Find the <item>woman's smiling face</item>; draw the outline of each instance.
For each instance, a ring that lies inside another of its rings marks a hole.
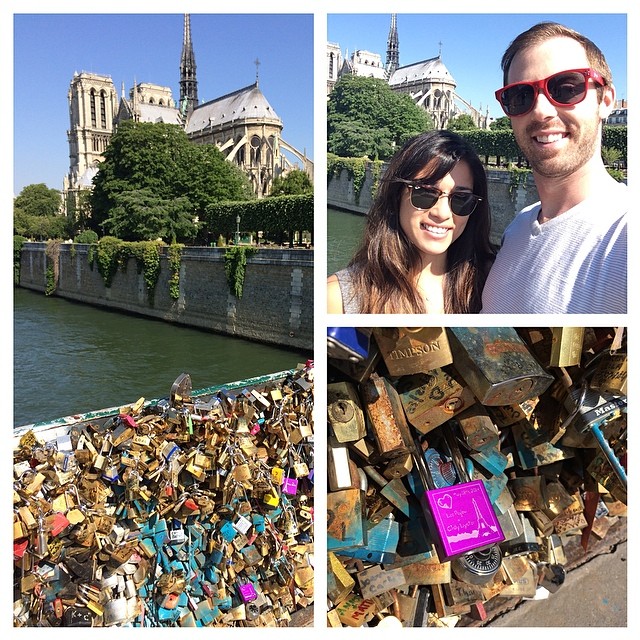
[[[432,208],[425,210],[416,209],[412,204],[410,198],[410,186],[404,190],[400,204],[399,218],[400,226],[407,237],[427,261],[431,261],[435,256],[444,256],[449,247],[463,232],[467,224],[468,216],[458,216],[451,211],[448,197],[441,197]],[[444,194],[459,192],[473,193],[474,182],[471,170],[466,161],[460,160],[451,171],[439,181],[431,185]],[[424,171],[413,179],[418,181],[428,172]]]

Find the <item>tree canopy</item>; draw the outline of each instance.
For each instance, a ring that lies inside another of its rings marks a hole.
[[[91,195],[92,217],[88,226],[101,233],[114,235],[124,240],[149,240],[161,237],[168,241],[182,241],[195,236],[197,230],[195,220],[201,218],[208,205],[225,200],[247,200],[253,197],[249,180],[239,168],[228,162],[215,146],[191,143],[180,126],[161,123],[140,123],[126,121],[120,123],[104,154],[104,159],[94,180],[94,188]]]
[[[60,238],[66,236],[67,226],[67,220],[59,214],[61,203],[61,195],[58,190],[49,188],[43,183],[26,185],[14,200],[14,234],[41,240],[52,238]]]
[[[293,169],[283,177],[279,176],[274,178],[270,194],[270,196],[295,195],[313,194],[313,184],[308,175],[304,171],[297,169]]]
[[[353,76],[343,76],[335,85],[330,95],[327,110],[328,152],[345,157],[361,157],[366,155],[372,159],[388,160],[397,148],[413,136],[425,131],[433,129],[433,123],[429,114],[415,104],[409,95],[396,93],[381,79]]]
[[[58,190],[49,188],[43,183],[26,185],[14,200],[14,210],[17,209],[28,215],[37,216],[54,216],[59,213],[61,202],[61,196]]]
[[[510,117],[506,116],[502,116],[494,120],[489,126],[491,130],[510,130],[512,129]]]
[[[478,128],[473,119],[469,114],[461,114],[449,120],[447,127],[447,130],[452,131],[461,131],[474,130]]]

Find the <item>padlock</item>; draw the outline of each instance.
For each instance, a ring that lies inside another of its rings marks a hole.
[[[481,585],[486,584],[493,579],[501,565],[502,561],[502,555],[499,547],[496,543],[488,548],[469,553],[453,559],[451,564],[452,570],[458,579],[464,582],[476,585]]]
[[[595,368],[589,384],[591,388],[601,392],[619,396],[626,396],[627,382],[627,354],[623,352],[616,353],[608,353],[601,357]]]
[[[376,483],[379,488],[379,492],[385,499],[406,516],[410,517],[410,511],[407,497],[408,492],[400,478],[390,480],[383,476],[371,465],[365,465],[362,468],[368,477]]]
[[[475,403],[475,398],[468,388],[460,384],[458,380],[445,369],[437,368],[426,373],[404,376],[396,381],[395,386],[398,392],[408,420],[412,426],[421,433],[426,434]]]
[[[361,387],[361,392],[365,411],[369,419],[371,428],[378,446],[378,452],[382,461],[410,452],[411,440],[411,435],[397,391],[393,387],[386,379],[374,373]]]
[[[382,357],[391,376],[396,377],[424,372],[451,364],[452,357],[447,336],[444,328],[432,327],[420,327],[416,328],[377,328],[373,330],[373,335],[378,345]]]
[[[356,576],[359,586],[361,595],[366,598],[373,598],[383,594],[390,589],[396,588],[404,584],[404,575],[401,568],[387,570],[378,565],[374,565],[370,567],[358,572]]]
[[[549,365],[556,367],[567,367],[580,365],[581,361],[584,333],[584,327],[555,327],[551,329],[552,333],[552,341]]]
[[[367,545],[367,531],[365,527],[364,512],[364,499],[360,489],[348,489],[327,494],[327,549],[337,552],[346,548]]]
[[[589,388],[585,384],[580,388],[570,389],[565,405],[567,410],[571,412],[569,417],[574,416],[579,431],[591,433],[602,453],[606,458],[625,491],[627,487],[627,478],[626,471],[616,452],[611,446],[604,434],[604,428],[611,422],[621,417],[627,410],[627,401],[626,396],[614,396],[610,394],[600,393]]]
[[[298,488],[298,482],[299,482],[297,478],[292,478],[286,477],[283,481],[281,490],[283,494],[294,496],[297,494]]]
[[[347,382],[327,384],[327,407],[328,419],[336,438],[340,443],[357,441],[366,435],[366,428],[364,416],[359,397],[353,385]]]
[[[566,577],[566,570],[561,564],[545,564],[541,566],[540,575],[540,585],[546,589],[551,593],[555,593],[564,584]]]
[[[292,468],[297,479],[298,478],[308,476],[310,472],[307,463],[301,460],[299,460],[293,464]]]
[[[411,453],[403,453],[388,460],[385,465],[383,472],[384,477],[390,480],[404,477],[411,472],[413,465]]]
[[[347,598],[355,586],[355,581],[338,558],[332,551],[327,552],[327,596],[336,606]]]
[[[455,473],[462,482],[437,488],[422,455],[422,445],[416,440],[415,459],[420,478],[425,490],[421,497],[421,505],[440,560],[442,562],[500,542],[505,539],[482,480],[469,481],[463,461],[452,431],[446,423],[440,427],[443,433],[448,455],[455,468]]]
[[[516,538],[504,542],[501,546],[502,551],[505,556],[511,556],[526,555],[540,551],[541,546],[537,539],[535,531],[529,520],[524,513],[518,513],[521,524],[522,534]]]
[[[499,405],[511,405],[542,394],[554,382],[554,377],[546,372],[533,357],[523,341],[513,328],[492,328],[488,327],[474,328],[451,327],[447,329],[456,368],[481,404],[492,406]]]
[[[363,360],[357,359],[353,360],[340,357],[334,357],[329,352],[328,366],[330,381],[335,381],[331,378],[344,379],[345,374],[351,380],[360,384],[366,381],[382,359],[376,341],[371,339],[366,356]],[[357,331],[363,331],[359,327]]]
[[[518,556],[503,557],[503,567],[509,578],[511,583],[505,586],[498,596],[505,597],[513,597],[534,598],[538,587],[538,574],[536,564],[524,557]],[[517,572],[513,574],[513,567],[517,567]]]
[[[337,491],[343,489],[351,488],[353,485],[352,466],[347,447],[338,442],[331,436],[328,440],[328,455],[327,466],[329,491]]]
[[[254,584],[249,580],[245,578],[239,577],[237,583],[239,595],[243,603],[247,603],[252,602],[256,600],[258,596]]]
[[[355,547],[341,550],[339,555],[369,562],[380,563],[387,565],[395,561],[399,536],[400,524],[395,519],[391,513],[376,523],[369,522],[365,523],[367,531],[367,545],[360,547]],[[363,591],[361,595],[366,595]]]
[[[453,420],[458,427],[462,439],[469,449],[478,452],[483,452],[498,448],[499,438],[499,432],[488,413],[482,406],[476,404],[468,409],[458,414]]]
[[[63,626],[68,627],[93,627],[93,616],[91,610],[83,606],[68,606],[63,613]]]

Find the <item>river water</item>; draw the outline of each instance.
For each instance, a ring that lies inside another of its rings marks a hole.
[[[141,397],[148,399],[168,396],[174,380],[183,372],[190,374],[194,390],[292,368],[310,358],[310,354],[170,324],[161,321],[105,310],[23,289],[14,289],[14,427],[134,402]]]
[[[327,276],[346,266],[360,243],[366,219],[364,215],[340,211],[329,208],[327,220]]]

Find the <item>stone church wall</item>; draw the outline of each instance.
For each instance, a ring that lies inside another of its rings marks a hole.
[[[118,270],[110,287],[106,288],[96,266],[92,270],[88,261],[88,245],[60,245],[57,288],[54,295],[71,300],[128,312],[243,338],[307,350],[313,350],[313,250],[296,250],[260,249],[255,255],[248,258],[242,299],[238,300],[229,290],[224,270],[224,248],[190,247],[182,250],[179,299],[175,300],[169,296],[169,268],[166,256],[161,257],[161,273],[155,288],[153,303],[149,301],[143,273],[138,273],[135,259],[130,259],[125,271]],[[25,243],[22,250],[20,280],[20,286],[44,292],[46,285],[46,243]]]
[[[490,238],[492,243],[499,245],[502,234],[504,230],[516,213],[526,206],[539,200],[533,177],[529,174],[525,183],[514,188],[511,185],[511,173],[507,171],[489,170],[487,174],[489,199],[491,208],[492,221]],[[373,177],[370,167],[367,167],[365,180],[356,204],[353,182],[347,171],[343,169],[339,176],[330,179],[328,183],[327,204],[331,208],[366,214],[371,206],[373,198]]]

